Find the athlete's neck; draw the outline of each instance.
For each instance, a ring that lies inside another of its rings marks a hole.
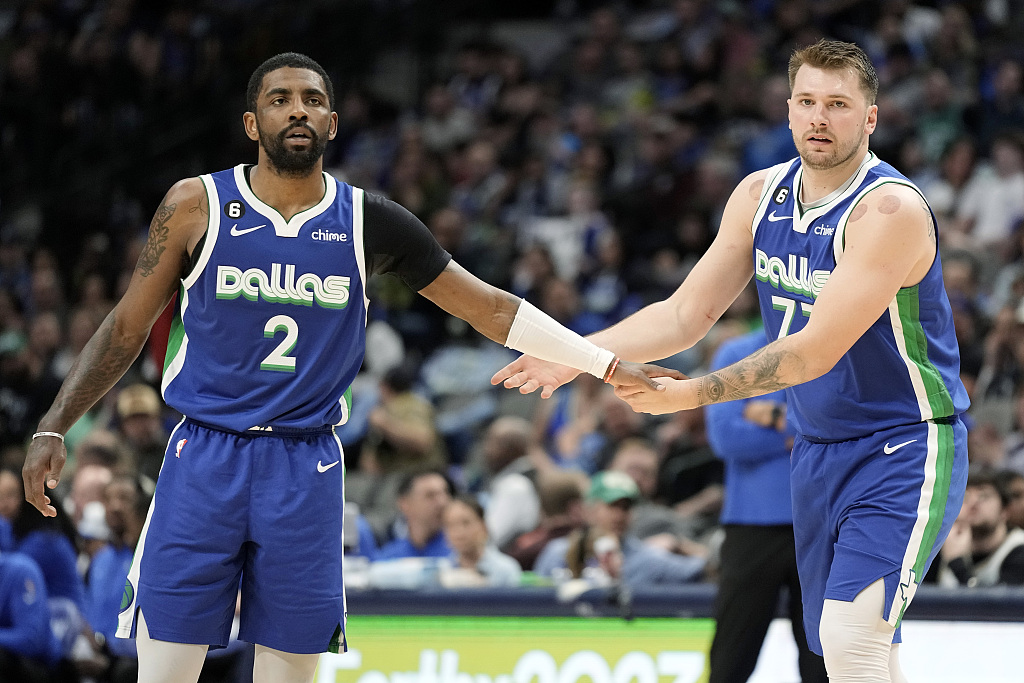
[[[799,199],[804,205],[809,205],[827,196],[851,180],[857,173],[868,158],[869,152],[866,145],[861,152],[852,156],[845,162],[832,168],[822,170],[814,169],[805,164],[801,165],[803,170],[802,176]]]
[[[286,221],[296,214],[314,206],[323,199],[326,189],[322,171],[322,162],[318,162],[308,176],[298,177],[282,175],[261,158],[258,164],[250,169],[249,181],[252,191],[261,201],[277,210]]]

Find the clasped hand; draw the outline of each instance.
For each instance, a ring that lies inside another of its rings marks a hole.
[[[616,395],[631,405],[636,412],[664,413],[680,409],[671,407],[670,402],[664,400],[668,388],[681,383],[689,378],[678,371],[650,364],[621,361],[609,381],[615,388]],[[526,394],[542,389],[541,397],[547,399],[553,394],[554,390],[578,376],[580,371],[569,367],[523,355],[494,374],[490,381],[494,385],[500,384],[509,389],[519,388],[520,393]]]

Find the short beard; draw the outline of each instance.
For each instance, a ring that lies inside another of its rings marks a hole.
[[[993,537],[997,532],[998,528],[998,524],[985,522],[971,526],[972,540],[975,542],[987,540]]]
[[[327,141],[326,137],[322,137],[314,130],[303,122],[295,122],[276,135],[269,135],[262,129],[257,118],[256,124],[259,135],[259,143],[263,148],[272,167],[282,176],[297,178],[309,176],[325,152]],[[289,150],[286,146],[285,137],[295,129],[300,127],[309,133],[311,137],[308,148],[304,150]]]
[[[797,143],[797,148],[799,152],[803,165],[815,170],[824,171],[835,168],[849,161],[858,151],[863,138],[856,141],[849,150],[839,150],[833,154],[828,156],[824,159],[817,157],[811,158],[811,155],[805,155],[800,143]]]

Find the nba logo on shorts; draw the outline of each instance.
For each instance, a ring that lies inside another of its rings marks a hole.
[[[177,442],[176,447],[176,457],[180,459],[180,454],[184,446],[187,442],[187,439],[182,439]]]

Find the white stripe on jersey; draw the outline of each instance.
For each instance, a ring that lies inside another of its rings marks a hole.
[[[898,588],[886,620],[892,626],[896,626],[905,606],[912,600],[918,585],[924,577],[914,576],[912,572],[917,560],[930,519],[930,508],[935,491],[937,476],[938,437],[939,427],[933,423],[926,423],[928,431],[927,442],[927,451],[924,475],[917,510],[917,516],[905,552],[900,572],[900,586],[906,585],[905,593],[901,596]]]

